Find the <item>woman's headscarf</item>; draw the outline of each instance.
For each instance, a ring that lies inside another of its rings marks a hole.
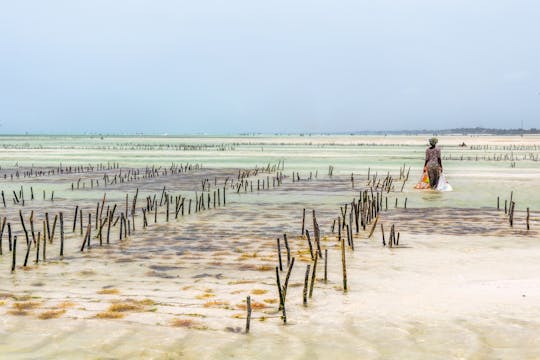
[[[429,144],[434,147],[438,142],[438,139],[435,137],[433,137],[429,139]]]

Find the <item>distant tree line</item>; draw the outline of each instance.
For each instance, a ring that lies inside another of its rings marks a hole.
[[[383,131],[372,132],[381,135],[381,134],[422,135],[428,134],[439,135],[452,135],[456,134],[463,135],[521,135],[540,134],[540,129],[533,128],[525,129],[503,129],[491,128],[476,127],[472,128],[459,128],[436,130],[411,130]]]
[[[368,130],[364,131],[316,133],[274,133],[275,136],[291,136],[298,135],[302,136],[323,135],[377,135],[381,136],[388,135],[523,135],[540,134],[540,129],[535,128],[523,129],[519,128],[513,129],[503,129],[493,128],[476,127],[472,128],[458,128],[434,130],[423,129],[411,130]],[[257,133],[242,133],[238,135],[248,137],[266,135],[263,133]]]
[[[435,130],[422,129],[412,130],[391,130],[383,131],[385,130],[363,131],[346,132],[326,133],[322,133],[321,135],[383,135],[381,136],[388,135],[521,135],[540,134],[540,129],[533,128],[525,129],[503,129],[491,128],[475,127],[473,128],[459,128]],[[316,135],[314,134],[307,133],[299,135],[304,136]],[[280,135],[279,133],[274,135]]]

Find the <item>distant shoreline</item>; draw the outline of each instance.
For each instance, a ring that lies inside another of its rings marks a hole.
[[[469,136],[473,135],[484,136],[510,136],[533,135],[540,135],[540,129],[533,128],[525,129],[508,129],[486,128],[475,127],[477,128],[460,128],[436,130],[380,130],[358,131],[334,132],[293,132],[289,133],[283,132],[268,133],[260,132],[247,132],[223,134],[197,133],[176,134],[160,133],[102,133],[98,132],[78,133],[12,133],[0,134],[0,137],[7,137],[42,136],[46,137],[50,136],[69,137],[172,137],[243,137],[276,136],[356,136],[360,135],[383,136],[391,135],[396,136],[413,136],[428,135],[439,136],[443,135],[448,136]]]

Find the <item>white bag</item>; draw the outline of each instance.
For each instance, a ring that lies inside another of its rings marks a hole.
[[[436,190],[441,191],[453,191],[453,190],[452,186],[448,183],[443,173],[441,173],[436,189]]]

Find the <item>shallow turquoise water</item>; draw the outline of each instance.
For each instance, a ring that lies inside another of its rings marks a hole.
[[[7,169],[17,166],[33,166],[80,165],[119,162],[121,167],[141,167],[155,165],[167,166],[173,163],[200,163],[207,168],[229,168],[263,166],[284,161],[284,173],[289,175],[298,170],[302,177],[308,177],[310,172],[322,177],[327,175],[329,164],[334,166],[334,176],[348,176],[354,172],[358,178],[367,176],[368,168],[371,174],[385,175],[388,171],[397,176],[402,166],[410,170],[410,180],[404,190],[411,206],[457,206],[464,207],[495,206],[497,196],[501,196],[501,206],[512,190],[519,210],[540,204],[540,194],[536,179],[540,178],[540,163],[522,157],[539,156],[540,138],[450,136],[441,138],[442,157],[454,159],[442,161],[448,179],[455,189],[453,193],[437,194],[415,191],[411,188],[419,177],[423,163],[426,139],[422,136],[344,136],[220,136],[147,137],[75,136],[0,136],[0,166]],[[519,157],[515,168],[511,167],[512,161],[483,160],[484,157],[511,155]],[[477,145],[490,145],[489,151],[457,147],[462,142]],[[510,150],[502,146],[536,146],[536,149]],[[2,186],[7,189],[19,186],[4,182]],[[49,191],[54,188],[54,184],[48,184],[44,187]]]

